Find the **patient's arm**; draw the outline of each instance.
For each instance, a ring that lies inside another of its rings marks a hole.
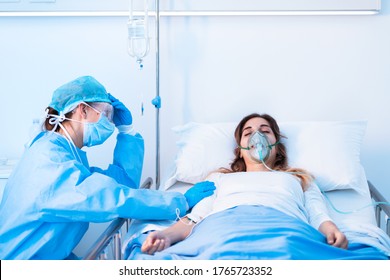
[[[309,216],[309,220],[310,224],[324,234],[327,240],[327,243],[333,246],[342,248],[346,249],[348,245],[348,241],[346,237],[338,228],[332,221],[328,213],[326,205],[320,190],[319,190],[318,186],[313,183],[304,193],[305,199],[305,206],[307,210]]]
[[[153,254],[163,250],[180,241],[184,240],[191,232],[195,224],[191,221],[185,217],[173,225],[162,231],[155,231],[150,233],[147,237],[141,248],[142,253]]]
[[[330,221],[331,219],[329,214],[322,194],[320,190],[316,184],[312,183],[308,189],[304,192],[305,202],[305,207],[308,214],[309,222],[314,228],[319,229],[320,225],[325,221]]]
[[[345,249],[349,248],[348,247],[348,241],[346,237],[338,228],[333,222],[329,221],[325,221],[320,225],[319,230],[321,232],[325,235],[328,244],[333,246],[338,247]]]
[[[201,200],[201,201],[192,208],[190,215],[191,220],[186,217],[183,218],[173,225],[163,231],[159,231],[151,232],[147,237],[141,248],[141,251],[148,254],[153,254],[157,252],[161,251],[169,247],[174,244],[183,240],[190,234],[195,224],[208,215],[212,210],[213,204],[216,197],[217,190],[214,194]],[[215,179],[218,174],[213,174],[205,179],[215,183]]]

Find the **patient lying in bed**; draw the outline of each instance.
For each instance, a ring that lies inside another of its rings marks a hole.
[[[331,220],[319,190],[313,182],[311,176],[303,170],[292,169],[288,167],[284,144],[278,144],[281,136],[275,120],[267,115],[250,115],[243,119],[237,127],[235,135],[238,147],[235,151],[236,158],[231,165],[231,169],[212,174],[208,179],[216,183],[217,189],[216,194],[195,206],[191,213],[172,226],[162,231],[156,231],[135,238],[128,250],[130,259],[384,259],[388,257],[376,248],[356,243],[349,244],[345,236]],[[269,140],[268,146],[264,145],[263,149],[270,148],[269,156],[265,157],[253,155],[248,143],[249,139],[257,130]]]
[[[141,249],[145,253],[152,254],[184,239],[193,231],[190,237],[175,247],[193,244],[201,244],[205,245],[201,258],[231,258],[235,259],[248,258],[301,258],[310,252],[315,246],[315,242],[324,247],[329,247],[328,243],[337,247],[346,248],[347,242],[345,237],[330,220],[326,212],[326,207],[321,200],[321,194],[313,185],[304,193],[297,179],[292,175],[280,172],[238,172],[229,174],[215,174],[213,178],[217,187],[217,194],[212,198],[204,200],[194,208],[191,214],[166,230],[153,232],[149,234]],[[313,224],[321,225],[328,240],[311,226],[308,225],[310,212]],[[202,236],[202,240],[191,242],[195,235]],[[198,233],[199,228],[206,228],[207,234]],[[221,248],[228,247],[227,252]],[[336,249],[338,253],[344,249]],[[242,251],[243,246],[248,248]],[[303,202],[308,198],[307,203]],[[316,258],[319,257],[316,251]]]

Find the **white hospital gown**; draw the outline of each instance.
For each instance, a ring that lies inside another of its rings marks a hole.
[[[314,183],[304,193],[297,177],[285,172],[238,172],[234,173],[215,173],[209,176],[207,180],[215,182],[216,190],[213,195],[204,199],[193,208],[191,212],[190,217],[196,220],[203,218],[211,214],[240,205],[261,205],[271,207],[284,213],[309,223],[315,228],[318,229],[321,223],[331,219],[328,214],[325,202],[319,189]]]

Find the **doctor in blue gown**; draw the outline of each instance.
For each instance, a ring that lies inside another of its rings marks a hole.
[[[0,259],[65,259],[72,255],[72,251],[86,232],[90,222],[106,222],[119,217],[141,219],[172,219],[176,217],[176,208],[183,215],[190,208],[203,198],[212,194],[215,187],[208,181],[196,185],[185,194],[175,193],[163,193],[159,191],[137,189],[140,184],[144,152],[143,138],[133,130],[131,113],[119,100],[108,94],[103,86],[91,76],[84,76],[70,82],[57,89],[53,94],[52,100],[47,110],[47,116],[43,131],[31,142],[7,183],[0,206]],[[89,166],[85,152],[80,149],[84,146],[92,146],[101,144],[114,133],[115,127],[119,130],[113,156],[113,163],[105,170]]]

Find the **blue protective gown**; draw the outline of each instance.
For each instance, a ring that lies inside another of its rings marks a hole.
[[[163,193],[159,191],[137,189],[140,183],[144,152],[144,145],[142,137],[138,134],[134,136],[125,134],[118,134],[113,163],[105,170],[89,167],[85,152],[73,146],[59,133],[43,132],[36,138],[34,143],[25,152],[18,165],[8,180],[0,206],[0,259],[62,259],[67,258],[86,232],[90,222],[106,222],[118,217],[141,219],[172,219],[176,217],[175,210],[179,209],[181,213],[185,213],[187,205],[184,195],[177,193]]]

